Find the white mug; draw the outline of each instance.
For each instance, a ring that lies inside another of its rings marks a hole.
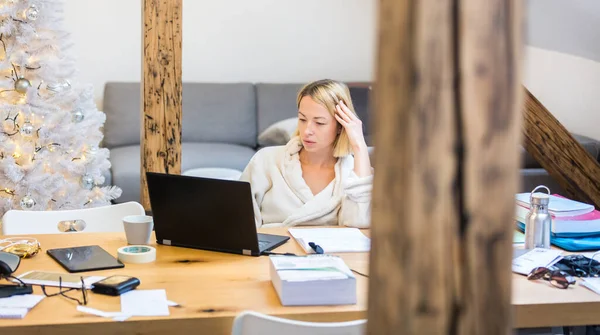
[[[136,245],[140,245],[149,244],[152,231],[153,231],[153,219],[151,216],[141,215],[129,215],[131,216],[126,216],[122,219],[123,221],[125,231],[128,244]]]

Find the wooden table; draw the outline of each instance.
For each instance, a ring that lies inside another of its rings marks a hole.
[[[156,334],[168,332],[205,334],[230,334],[233,317],[243,310],[251,310],[298,320],[323,321],[340,321],[366,318],[368,279],[357,274],[357,304],[344,306],[326,306],[282,307],[270,282],[268,257],[253,257],[157,245],[157,261],[146,264],[128,264],[122,269],[90,272],[86,274],[100,275],[123,274],[139,277],[141,281],[140,289],[166,289],[168,299],[184,306],[179,308],[171,307],[169,317],[133,317],[124,322],[116,322],[112,320],[78,312],[74,302],[59,296],[46,298],[22,320],[0,320],[0,334],[51,332],[65,334],[95,333],[108,334]],[[513,286],[514,328],[572,325],[600,324],[600,296],[578,285],[566,290],[555,289],[543,281],[527,281],[524,276],[514,274]],[[45,250],[52,248],[98,244],[115,256],[119,247],[126,245],[124,233],[90,233],[86,234],[36,235]],[[43,252],[31,259],[23,260],[16,274],[32,270],[39,270],[65,272],[61,267]],[[88,306],[104,311],[120,311],[120,298],[91,294]],[[351,268],[368,274],[368,253],[363,253],[340,254]],[[290,239],[286,244],[278,248],[277,252],[304,253],[294,240]],[[262,232],[283,235],[287,234],[286,228],[274,229],[261,229]],[[42,294],[36,286],[33,293]]]
[[[46,332],[65,334],[163,334],[167,333],[230,334],[233,318],[243,310],[252,310],[299,320],[324,321],[341,321],[365,318],[367,302],[367,278],[357,275],[358,304],[342,306],[322,306],[282,307],[270,281],[268,257],[254,257],[159,245],[154,245],[157,249],[157,261],[145,264],[126,264],[125,268],[90,272],[82,274],[109,276],[116,273],[138,277],[141,281],[140,289],[165,289],[169,299],[183,306],[179,308],[170,307],[170,317],[133,317],[123,322],[116,322],[109,319],[82,313],[76,310],[77,303],[60,296],[45,298],[21,320],[0,319],[0,334],[16,333],[20,334]],[[45,250],[32,258],[23,260],[15,275],[32,270],[65,272],[60,265],[44,253],[46,249],[98,244],[116,257],[118,248],[126,245],[125,233],[87,233],[83,234],[32,235],[39,240]],[[87,306],[104,311],[120,311],[120,298],[100,295],[91,293]],[[364,273],[368,273],[368,253],[354,253],[342,255],[349,267]],[[282,252],[304,253],[295,240],[291,239],[275,251]],[[261,230],[267,233],[287,235],[286,228]],[[37,285],[33,293],[43,294]]]

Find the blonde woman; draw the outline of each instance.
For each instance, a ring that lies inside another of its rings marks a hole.
[[[245,169],[240,179],[251,183],[255,216],[257,227],[267,227],[309,225],[340,225],[364,228],[369,226],[373,169],[370,163],[368,149],[362,132],[362,123],[355,113],[349,91],[346,85],[332,80],[321,80],[305,85],[299,92],[297,97],[298,117],[298,127],[293,137],[286,145],[263,148],[256,153]]]

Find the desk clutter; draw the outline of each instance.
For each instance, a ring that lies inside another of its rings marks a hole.
[[[0,241],[0,250],[0,260],[4,265],[0,265],[0,278],[9,280],[10,284],[0,285],[0,318],[20,319],[26,317],[29,311],[45,300],[64,299],[73,303],[73,309],[79,312],[118,321],[125,321],[131,317],[156,316],[170,316],[169,307],[183,307],[167,299],[166,289],[143,289],[143,278],[126,275],[129,263],[144,267],[153,267],[161,248],[179,248],[160,243],[157,247],[151,246],[152,218],[144,216],[127,216],[123,220],[126,245],[113,249],[107,249],[100,244],[54,247],[41,252],[42,246],[36,239],[28,237],[12,237]],[[264,273],[269,273],[273,290],[277,293],[281,306],[328,305],[351,305],[357,303],[357,282],[352,270],[341,257],[331,253],[348,253],[369,252],[371,240],[357,228],[293,228],[288,230],[292,238],[307,255],[288,253],[284,256],[271,253],[264,265]],[[65,272],[29,268],[16,274],[22,259],[46,257],[59,266]],[[119,300],[120,308],[105,310],[93,308],[94,294],[112,296]],[[183,249],[206,249],[213,252],[229,253],[227,248],[211,249],[198,244]],[[261,254],[246,254],[232,257],[244,257],[261,256]],[[288,236],[272,235],[283,238],[281,244],[289,240]],[[100,270],[105,270],[99,276],[94,273]]]
[[[600,212],[593,205],[573,200],[558,194],[551,194],[549,189],[542,185],[540,185],[530,193],[522,193],[516,194],[515,217],[517,229],[527,235],[528,219],[535,216],[540,217],[536,212],[541,209],[544,213],[540,215],[547,215],[549,223],[547,233],[536,232],[547,236],[549,243],[568,251],[588,251],[600,249]],[[548,194],[534,192],[539,188],[544,188],[548,190]],[[536,229],[533,223],[529,226],[532,231]],[[545,205],[536,204],[537,201],[543,201]],[[536,247],[542,246],[538,244]]]

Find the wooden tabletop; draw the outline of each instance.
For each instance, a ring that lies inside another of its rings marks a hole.
[[[97,333],[127,334],[131,333],[157,334],[171,331],[218,334],[230,334],[233,317],[246,309],[299,320],[320,321],[340,321],[366,318],[367,296],[367,278],[357,275],[357,304],[342,306],[320,306],[282,307],[270,281],[268,257],[254,257],[159,245],[154,245],[157,249],[157,261],[145,264],[126,264],[125,268],[91,272],[82,274],[108,276],[116,273],[138,277],[141,281],[140,289],[165,289],[169,300],[179,303],[183,307],[170,307],[170,317],[134,317],[122,322],[78,312],[75,302],[59,296],[46,298],[21,320],[10,320],[0,319],[1,334],[19,333],[58,332],[62,334]],[[600,296],[579,285],[563,290],[554,288],[544,281],[529,281],[523,276],[514,274],[513,284],[514,328],[593,324],[600,324]],[[32,270],[65,272],[60,265],[46,255],[45,250],[53,248],[98,244],[116,257],[118,248],[127,244],[123,233],[88,233],[84,234],[34,235],[41,243],[44,251],[32,258],[23,260],[16,275]],[[91,293],[88,307],[106,311],[120,311],[120,298],[100,295]],[[341,255],[350,268],[368,275],[368,253],[347,253]],[[303,254],[302,249],[291,239],[275,251]],[[265,233],[287,235],[287,230],[283,228],[261,229]],[[36,286],[33,293],[42,294],[41,290]]]
[[[165,289],[168,299],[184,306],[178,308],[170,307],[170,317],[133,317],[123,322],[116,322],[109,319],[83,313],[76,310],[77,303],[60,296],[45,298],[21,320],[0,319],[0,333],[34,333],[40,330],[66,334],[84,333],[163,334],[170,331],[213,334],[230,334],[233,318],[243,310],[251,310],[301,320],[324,321],[341,321],[366,318],[367,279],[357,274],[357,304],[342,306],[318,306],[282,307],[270,281],[268,257],[255,257],[152,244],[157,250],[157,261],[145,264],[125,264],[125,268],[90,272],[81,274],[105,276],[116,274],[135,276],[142,281],[138,289]],[[24,259],[15,274],[18,275],[31,270],[66,272],[63,268],[45,253],[46,249],[98,244],[116,257],[118,248],[126,245],[125,233],[88,233],[84,234],[33,235],[41,242],[44,251],[30,259]],[[101,295],[91,293],[87,307],[95,308],[104,311],[120,311],[120,298]],[[368,254],[364,253],[340,254],[351,268],[368,274]],[[291,239],[275,251],[305,254],[295,240]],[[266,233],[287,235],[287,229],[263,229]],[[34,294],[43,294],[38,286],[34,286]]]

